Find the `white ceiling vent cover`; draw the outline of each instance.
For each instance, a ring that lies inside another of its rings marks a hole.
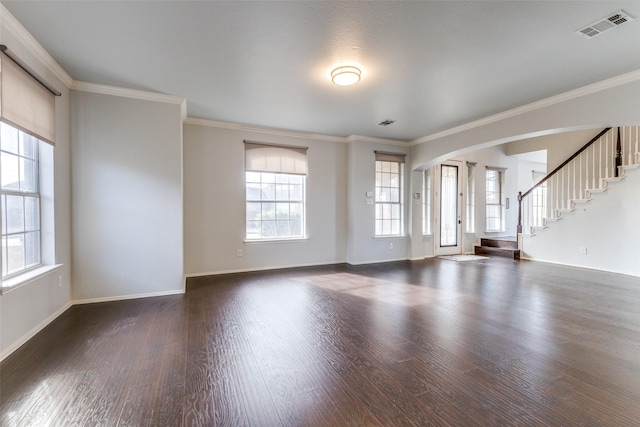
[[[634,19],[634,18],[622,10],[614,13],[585,27],[576,31],[576,33],[585,37],[590,38],[621,25]]]

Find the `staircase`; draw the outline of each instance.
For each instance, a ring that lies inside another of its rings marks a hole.
[[[640,167],[640,125],[614,129],[606,128],[554,170],[527,191],[518,195],[518,226],[517,233],[519,237],[523,235],[534,236],[576,209],[580,206],[591,202],[593,195],[607,192],[608,184],[624,180],[626,172]],[[531,198],[526,197],[535,191],[541,191],[546,204],[542,207],[536,208],[532,204]],[[538,215],[534,215],[537,209]]]
[[[518,250],[517,237],[501,237],[499,238],[481,238],[481,244],[475,246],[474,251],[476,255],[498,256],[513,259],[520,259],[520,250]]]

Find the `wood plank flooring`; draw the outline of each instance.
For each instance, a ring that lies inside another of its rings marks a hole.
[[[531,262],[494,259],[462,262],[432,259],[361,266],[338,265],[196,278],[189,280],[186,295],[74,306],[0,364],[0,425],[7,426],[491,426],[505,425],[550,426],[640,426],[640,278]]]

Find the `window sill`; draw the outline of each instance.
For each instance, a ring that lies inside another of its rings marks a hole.
[[[297,243],[309,241],[309,237],[303,237],[301,238],[279,239],[271,239],[249,240],[243,240],[244,244],[250,244],[248,245],[257,244],[268,244],[277,243],[275,244],[284,243]]]
[[[387,236],[374,236],[371,238],[376,239],[404,239],[407,237],[404,235],[389,235]]]
[[[56,265],[48,265],[39,267],[14,277],[2,281],[2,285],[0,288],[0,295],[5,294],[38,279],[58,270],[63,264],[58,264]]]

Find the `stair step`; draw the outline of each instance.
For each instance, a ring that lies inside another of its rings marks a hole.
[[[547,217],[549,218],[544,218],[544,221],[548,223],[549,222],[556,222],[561,220],[563,218],[559,217]]]
[[[626,178],[623,176],[621,177],[615,177],[603,178],[603,182],[610,183],[614,183],[623,181]]]
[[[591,194],[603,193],[607,191],[608,189],[605,187],[601,187],[603,188],[597,188],[584,190],[587,192]]]
[[[570,213],[576,210],[574,209],[576,208],[566,208],[564,209],[557,209],[557,212],[561,214],[562,213]]]
[[[514,259],[520,259],[520,250],[516,249],[500,247],[479,246],[475,245],[475,255],[491,255],[509,258]]]
[[[634,170],[640,168],[640,164],[628,164],[630,165],[626,165],[622,166],[623,170],[627,171],[630,170]]]
[[[503,248],[514,249],[518,249],[517,239],[514,237],[505,237],[503,238],[481,238],[481,246],[486,247]]]
[[[542,230],[549,228],[549,227],[545,225],[546,226],[532,226],[531,228],[533,232]]]
[[[585,199],[570,199],[570,203],[573,203],[574,205],[581,204],[586,204],[590,202],[592,200],[589,198]]]

